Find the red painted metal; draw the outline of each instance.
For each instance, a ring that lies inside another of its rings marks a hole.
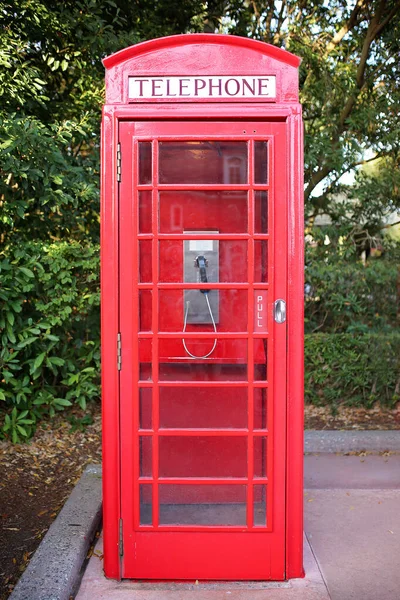
[[[108,150],[116,147],[117,131],[116,121],[112,107],[105,107],[103,111],[102,131],[101,176],[101,317],[102,404],[103,424],[102,438],[103,454],[103,468],[106,475],[103,479],[103,513],[104,541],[107,551],[104,560],[104,568],[108,577],[120,579],[120,566],[118,554],[120,502],[120,438],[119,415],[119,379],[116,367],[117,353],[116,339],[119,328],[119,251],[118,194],[116,178],[116,154]]]
[[[103,466],[105,565],[106,576],[158,579],[279,579],[302,576],[302,279],[303,275],[302,232],[302,140],[297,78],[298,58],[272,46],[243,38],[197,34],[153,40],[122,51],[106,59],[107,105],[104,110],[102,145],[102,296]],[[264,103],[251,99],[187,99],[128,104],[128,76],[133,75],[157,76],[162,75],[276,75],[277,97]],[[239,184],[159,183],[159,142],[243,141],[247,144],[249,180]],[[198,284],[182,283],[182,253],[183,239],[219,239],[222,281],[206,287],[219,290],[221,311],[217,335],[210,326],[182,328],[183,289],[198,289]],[[219,234],[190,234],[168,230],[168,220],[159,201],[159,192],[184,209],[200,194],[220,193],[235,189],[248,196],[247,207],[241,202],[223,214],[208,204],[206,220],[196,219],[196,229],[216,229]],[[183,497],[185,510],[200,502],[207,503],[212,496],[215,507],[248,506],[236,524],[184,522]],[[252,178],[256,140],[269,142],[268,182],[259,184]],[[152,180],[138,184],[138,143],[151,142]],[[268,193],[268,231],[260,234],[254,194],[261,190]],[[279,325],[273,321],[272,305],[277,297],[288,300],[288,323]],[[217,338],[216,352],[207,359],[188,359],[182,349],[183,337],[195,353],[201,353]],[[152,194],[148,212],[143,214],[146,230],[138,232],[138,192]],[[233,277],[229,277],[228,253],[225,259],[222,248],[235,248],[238,266]],[[262,281],[260,243],[268,243],[268,278]],[[116,142],[122,147],[122,183],[116,181]],[[254,502],[258,513],[266,497],[266,523],[253,521]],[[122,333],[122,371],[117,371],[117,332]],[[181,511],[182,523],[168,522],[171,505]],[[263,374],[264,344],[268,344],[268,379]],[[227,300],[233,292],[245,307],[245,312]],[[164,270],[166,252],[176,260],[172,269]],[[266,394],[267,423],[258,411]],[[120,557],[120,518],[125,549]],[[245,223],[238,231],[234,213]],[[152,411],[146,417],[142,404]],[[143,509],[152,503],[150,514]],[[172,297],[179,308],[171,306]]]

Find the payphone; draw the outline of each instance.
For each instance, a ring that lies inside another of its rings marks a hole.
[[[197,34],[158,39],[128,48],[105,59],[107,103],[102,114],[102,323],[104,566],[107,577],[151,579],[279,580],[302,576],[302,201],[301,111],[298,102],[298,57],[267,44],[233,36]]]

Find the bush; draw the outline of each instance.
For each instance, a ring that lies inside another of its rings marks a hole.
[[[370,261],[365,267],[361,262],[353,263],[342,262],[330,264],[326,264],[321,261],[309,263],[306,270],[305,327],[307,333],[318,331],[333,333],[352,332],[359,333],[371,331],[389,332],[397,326],[397,291],[396,286],[398,275],[398,263],[378,259]]]
[[[85,410],[87,402],[99,396],[100,355],[99,348],[99,245],[85,245],[77,241],[63,242],[25,242],[17,246],[5,248],[0,254],[0,331],[2,346],[0,357],[0,397],[5,409],[4,421],[0,428],[0,435],[10,437],[14,442],[32,435],[37,421],[45,415],[53,416],[56,412],[74,404]]]
[[[351,334],[319,334],[306,335],[305,344],[305,402],[317,405],[330,405],[334,409],[340,404],[370,408],[377,401],[391,408],[400,400],[400,334],[364,334],[355,336]]]

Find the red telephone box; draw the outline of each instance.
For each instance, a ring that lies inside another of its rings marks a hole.
[[[279,580],[302,576],[303,292],[302,133],[298,88],[298,57],[262,42],[232,36],[197,34],[158,39],[127,48],[105,59],[106,95],[102,127],[102,327],[104,559],[105,574],[112,578],[195,580]]]

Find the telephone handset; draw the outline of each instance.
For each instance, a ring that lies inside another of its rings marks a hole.
[[[196,266],[199,268],[200,274],[200,279],[201,283],[208,283],[206,267],[208,266],[208,262],[204,256],[200,255],[196,257],[195,262]],[[211,290],[205,290],[201,289],[200,292],[204,294],[208,294]]]
[[[209,282],[207,271],[209,267],[212,272],[211,280],[218,280],[219,267],[218,262],[219,255],[218,248],[218,240],[184,240],[184,278],[185,282],[198,282],[205,284]],[[218,317],[218,308],[219,295],[217,290],[203,289],[198,290],[193,289],[184,291],[185,308],[183,332],[185,332],[188,323],[193,324],[206,324],[211,322],[215,333],[217,332],[216,323],[212,306],[214,303],[214,309]],[[195,355],[188,350],[185,340],[182,339],[183,346],[186,352],[191,358],[198,359],[204,359],[209,357],[215,350],[217,344],[217,340],[215,337],[212,348],[207,354],[199,356]],[[210,262],[215,264],[210,264],[205,254],[207,252],[210,256]],[[199,298],[199,290],[205,302]],[[190,233],[208,233],[195,231]],[[210,304],[210,295],[214,296]],[[196,271],[193,274],[193,265]],[[196,253],[193,261],[193,253]],[[219,233],[214,231],[209,233]]]

